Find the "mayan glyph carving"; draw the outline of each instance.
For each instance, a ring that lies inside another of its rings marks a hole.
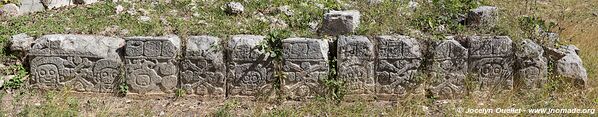
[[[535,89],[542,88],[545,83],[546,83],[547,79],[546,77],[548,73],[547,60],[544,56],[544,49],[539,45],[533,42],[532,40],[527,39],[520,42],[522,43],[517,44],[518,48],[515,54],[517,58],[516,61],[516,66],[517,70],[515,75],[517,80],[518,88],[523,89]]]
[[[135,93],[144,94],[149,93],[153,94],[168,93],[172,93],[177,86],[178,80],[178,70],[176,58],[180,50],[180,39],[176,36],[165,36],[163,37],[132,37],[126,38],[125,56],[126,80],[127,83],[130,87],[130,92]]]
[[[430,79],[428,80],[429,84],[428,90],[435,98],[440,99],[455,99],[466,95],[467,91],[465,85],[465,81],[467,73],[467,64],[468,52],[467,48],[463,47],[460,43],[454,40],[441,40],[443,41],[434,42],[430,48],[430,50],[432,57],[432,62],[430,66]]]
[[[227,95],[230,97],[247,97],[252,98],[258,96],[266,95],[270,92],[273,87],[273,83],[274,79],[273,74],[273,65],[272,58],[266,53],[259,51],[258,45],[265,37],[261,36],[249,35],[234,35],[228,42],[228,48],[232,50],[230,52],[228,56],[229,60],[230,59],[228,67],[227,88]]]
[[[513,57],[512,42],[510,38],[505,36],[471,36],[467,37],[469,48],[469,72],[474,74],[477,81],[477,85],[479,90],[502,90],[504,89],[509,90],[513,88]]]
[[[374,51],[374,45],[367,37],[363,36],[340,36],[338,40],[337,51],[338,80],[339,79],[345,82],[347,90],[347,95],[367,95],[374,94],[375,90],[374,69],[374,62],[375,58]]]
[[[379,98],[388,99],[396,99],[396,97],[404,96],[409,93],[414,93],[415,89],[419,88],[424,80],[417,77],[418,68],[420,67],[422,59],[422,55],[419,44],[416,39],[405,36],[379,36],[375,38],[378,42],[377,55],[378,60],[376,70],[376,91]]]
[[[181,86],[188,94],[192,94],[202,96],[225,97],[225,84],[226,83],[225,72],[226,71],[225,66],[223,59],[223,49],[219,42],[220,40],[219,38],[210,36],[193,36],[188,38],[186,48],[184,51],[184,56],[180,64],[181,64],[180,78]]]
[[[328,42],[317,39],[299,38],[290,38],[282,41],[283,45],[283,71],[286,75],[286,77],[282,83],[283,89],[286,93],[291,99],[295,99],[312,98],[320,94],[324,93],[324,86],[321,82],[322,80],[327,78],[328,70]]]
[[[76,91],[87,92],[100,92],[104,93],[113,92],[121,73],[122,63],[118,53],[118,49],[124,46],[124,40],[116,38],[98,36],[80,35],[46,35],[39,38],[35,43],[29,52],[31,72],[31,84],[35,87],[46,89],[60,89],[66,87],[72,88]]]

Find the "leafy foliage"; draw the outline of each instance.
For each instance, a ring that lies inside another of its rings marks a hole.
[[[460,32],[464,30],[464,26],[462,23],[468,10],[477,7],[481,4],[479,0],[432,0],[431,4],[423,4],[422,9],[418,9],[414,17],[411,21],[411,25],[415,28],[434,35],[451,34],[455,34]]]
[[[17,89],[23,86],[24,82],[23,79],[28,73],[24,67],[22,67],[24,66],[19,64],[12,66],[13,71],[14,70],[16,70],[16,76],[4,83],[3,86],[4,89]]]

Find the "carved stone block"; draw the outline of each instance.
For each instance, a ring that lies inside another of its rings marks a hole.
[[[432,58],[432,62],[430,66],[430,76],[428,91],[435,97],[439,99],[454,99],[459,98],[466,95],[467,91],[465,85],[465,80],[467,73],[467,67],[468,50],[456,41],[454,40],[441,40],[443,41],[434,42],[431,47],[430,50]]]
[[[226,81],[225,76],[225,65],[223,59],[223,49],[219,42],[220,40],[219,38],[210,36],[192,36],[194,37],[189,37],[184,54],[183,60],[181,62],[180,80],[182,89],[185,89],[188,94],[193,94],[201,96],[225,97],[225,85]]]
[[[328,72],[328,42],[317,39],[299,38],[290,38],[282,41],[283,45],[283,70],[287,77],[283,81],[283,89],[286,93],[291,99],[312,98],[319,94],[321,94],[325,92],[322,82],[321,84],[322,79],[326,79]]]
[[[231,49],[229,56],[230,61],[228,69],[227,90],[227,95],[230,97],[244,97],[253,98],[257,96],[261,96],[266,95],[270,92],[273,87],[273,81],[275,81],[273,74],[273,66],[272,57],[269,55],[260,51],[258,45],[265,37],[261,36],[249,35],[235,35],[228,41],[228,48]]]
[[[124,39],[98,36],[77,35],[46,35],[38,38],[30,51],[29,50],[31,73],[31,79],[30,83],[35,87],[46,89],[59,89],[63,87],[67,87],[74,88],[75,91],[90,92],[113,92],[121,72],[122,64],[118,49],[125,45]]]
[[[377,49],[378,57],[376,72],[376,90],[378,98],[385,100],[393,100],[410,93],[414,93],[416,89],[422,86],[421,83],[424,80],[417,76],[418,68],[420,67],[422,59],[422,55],[419,43],[417,40],[406,36],[378,36],[376,38],[379,44]]]
[[[180,39],[176,36],[166,36],[162,37],[130,37],[126,38],[125,56],[126,76],[126,81],[130,88],[130,92],[142,94],[150,93],[155,94],[168,93],[172,93],[177,86],[178,80],[178,70],[176,58],[180,50]]]
[[[513,88],[513,55],[512,42],[510,38],[505,36],[473,36],[467,37],[469,48],[469,72],[475,74],[475,79],[477,82],[478,89],[487,91],[490,90],[500,90],[504,89],[509,90]]]
[[[546,78],[548,69],[547,65],[548,61],[544,56],[544,52],[543,48],[539,45],[533,42],[532,40],[527,39],[518,44],[515,55],[517,56],[516,63],[517,67],[516,76],[518,87],[521,89],[535,89],[542,88],[544,84],[545,84],[547,80]]]
[[[347,90],[347,95],[362,95],[369,96],[375,92],[374,65],[374,45],[367,37],[363,36],[340,36],[337,43],[337,53],[338,79],[345,82]]]

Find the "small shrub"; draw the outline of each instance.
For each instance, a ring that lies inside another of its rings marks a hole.
[[[15,70],[16,70],[16,76],[4,83],[3,86],[4,89],[17,89],[23,86],[24,81],[23,80],[23,79],[28,73],[25,68],[21,65],[20,64],[18,65],[12,66],[12,69]],[[6,72],[9,73],[11,72]]]

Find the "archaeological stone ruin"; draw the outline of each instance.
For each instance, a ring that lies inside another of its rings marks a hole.
[[[449,37],[445,40],[425,40],[399,35],[368,36],[348,35],[338,36],[337,40],[331,40],[294,37],[282,40],[281,69],[275,69],[275,59],[268,53],[259,49],[266,37],[257,35],[233,35],[226,38],[210,36],[192,36],[181,38],[175,35],[152,37],[129,37],[123,38],[87,35],[54,34],[42,36],[29,42],[21,41],[33,38],[25,35],[17,35],[13,46],[19,50],[26,50],[31,76],[29,83],[36,88],[50,90],[60,90],[67,87],[79,92],[106,93],[116,93],[118,85],[125,83],[129,88],[128,94],[148,95],[153,94],[172,94],[181,89],[188,95],[210,98],[247,98],[254,99],[261,96],[283,96],[287,99],[295,100],[310,99],[327,94],[326,80],[335,79],[344,82],[347,96],[361,99],[396,100],[407,95],[418,94],[428,94],[439,99],[459,99],[475,91],[531,90],[543,87],[548,73],[548,63],[553,61],[556,67],[553,72],[570,79],[578,86],[585,87],[587,80],[587,76],[574,46],[566,46],[548,51],[542,46],[530,40],[515,42],[505,36],[481,36]],[[473,86],[469,89],[466,84],[468,78],[472,78]],[[284,77],[277,82],[277,72],[283,73]],[[337,71],[337,77],[331,78],[331,71]],[[332,59],[336,61],[335,67],[330,67]]]
[[[226,37],[218,37],[206,35],[180,37],[176,35],[123,37],[111,37],[92,35],[54,34],[46,35],[36,38],[22,34],[11,36],[10,50],[26,58],[31,77],[28,82],[35,88],[49,90],[59,90],[70,88],[77,92],[106,93],[121,93],[118,88],[127,87],[127,94],[144,95],[160,95],[179,94],[181,90],[188,96],[222,99],[229,98],[239,98],[256,99],[262,97],[275,97],[293,100],[311,99],[329,94],[331,90],[330,81],[335,81],[340,91],[352,99],[395,101],[410,95],[423,95],[440,99],[459,99],[476,92],[498,93],[513,90],[532,90],[543,88],[549,74],[557,75],[564,78],[580,88],[586,88],[588,77],[579,55],[579,49],[572,45],[559,46],[530,40],[513,40],[507,36],[449,36],[442,40],[416,38],[402,35],[352,35],[359,24],[360,15],[358,10],[326,12],[319,33],[332,37],[324,39],[296,37],[281,39],[280,55],[262,50],[269,37],[258,35],[230,35]],[[470,25],[486,24],[493,21],[495,7],[484,7],[471,11],[470,15],[478,15]],[[21,4],[21,10],[33,11],[44,10],[39,5],[55,8],[67,5],[73,2],[57,3],[41,3],[37,0],[24,0]],[[242,10],[230,10],[235,14],[242,13]],[[92,0],[83,0],[76,3],[95,2]]]

